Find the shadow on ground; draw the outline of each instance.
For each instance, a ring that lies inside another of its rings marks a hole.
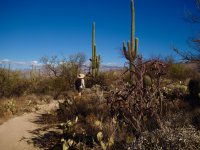
[[[28,144],[33,144],[34,146],[34,147],[46,150],[52,150],[50,149],[57,150],[62,150],[62,148],[60,140],[62,135],[61,130],[60,131],[57,127],[58,124],[55,123],[56,119],[56,118],[54,115],[50,114],[38,114],[37,118],[33,121],[32,122],[40,126],[40,127],[34,130],[28,132],[32,134],[32,137],[28,139],[27,139],[23,137],[21,140],[25,140]]]

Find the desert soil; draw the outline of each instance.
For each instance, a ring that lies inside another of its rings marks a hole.
[[[34,135],[30,132],[41,127],[42,126],[35,123],[34,123],[40,115],[46,113],[51,110],[58,108],[58,102],[56,101],[52,101],[51,103],[39,106],[40,109],[36,112],[35,112],[24,114],[21,116],[16,117],[11,119],[4,123],[0,126],[0,150],[39,150],[39,148],[34,147],[34,145],[30,143],[27,142],[29,138],[30,140]]]

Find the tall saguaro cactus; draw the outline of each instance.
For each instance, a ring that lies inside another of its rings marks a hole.
[[[125,42],[123,42],[123,52],[125,57],[129,62],[130,78],[131,81],[132,77],[134,69],[134,63],[137,55],[138,49],[138,43],[139,39],[134,37],[135,31],[135,15],[134,4],[134,0],[131,0],[131,38],[129,42],[127,42],[127,48]]]
[[[96,50],[95,35],[95,24],[93,21],[92,30],[92,60],[91,58],[92,64],[92,73],[93,77],[94,77],[98,76],[99,72],[100,62],[100,55],[97,56],[96,54]]]

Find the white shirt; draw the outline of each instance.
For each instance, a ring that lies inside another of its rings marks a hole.
[[[84,89],[85,87],[85,83],[84,79],[81,79],[81,86],[80,87]]]

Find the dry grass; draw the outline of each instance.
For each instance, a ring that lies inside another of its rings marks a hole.
[[[39,110],[38,105],[43,104],[49,103],[52,98],[53,97],[42,95],[44,96],[39,96],[32,94],[33,95],[21,96],[22,97],[4,98],[0,99],[0,124],[1,124],[11,118],[15,116],[17,116],[27,112],[33,112]]]
[[[200,144],[199,137],[200,139],[199,126],[199,109],[192,110],[192,107],[187,102],[180,99],[177,99],[173,101],[165,101],[164,109],[165,113],[161,121],[163,122],[163,128],[152,131],[143,131],[139,137],[133,134],[128,126],[122,122],[118,122],[115,116],[111,116],[108,107],[104,98],[101,94],[101,89],[97,86],[85,91],[81,97],[77,96],[77,94],[72,91],[66,92],[65,99],[60,105],[59,109],[42,115],[39,119],[37,123],[47,124],[50,127],[40,129],[46,133],[34,137],[32,140],[36,147],[39,147],[43,149],[47,149],[51,148],[55,145],[62,145],[60,139],[64,137],[66,141],[73,140],[75,143],[72,148],[77,149],[102,149],[102,144],[97,140],[97,135],[100,131],[103,135],[102,142],[106,145],[108,145],[111,138],[114,142],[109,149],[119,149],[123,150],[130,149],[169,149],[173,146],[177,149],[190,149],[198,147]],[[36,106],[52,98],[32,95],[28,96],[15,99],[17,108],[26,106],[29,100],[31,100],[31,106]],[[56,128],[59,127],[59,132],[54,132],[49,129]],[[9,99],[1,100],[1,104],[3,104]],[[60,127],[60,123],[65,124]]]
[[[102,149],[102,141],[107,147],[110,140],[115,142],[108,149],[118,149],[122,150],[129,149],[170,149],[174,147],[176,149],[190,149],[200,147],[200,135],[199,131],[200,127],[200,112],[197,106],[195,110],[185,99],[185,97],[188,93],[187,89],[185,90],[188,81],[183,81],[184,85],[179,85],[179,80],[177,78],[177,83],[173,82],[170,78],[162,80],[161,87],[166,87],[160,91],[164,90],[163,109],[163,113],[160,119],[163,126],[161,129],[147,130],[152,127],[151,121],[148,125],[147,123],[149,118],[153,117],[149,115],[144,116],[144,120],[140,125],[146,127],[142,130],[140,135],[136,135],[128,125],[122,120],[121,121],[117,119],[118,115],[111,115],[109,107],[106,103],[105,97],[109,97],[111,94],[111,90],[115,90],[122,91],[117,81],[122,72],[109,71],[102,74],[98,81],[103,86],[93,86],[92,88],[93,83],[91,83],[91,88],[87,88],[83,93],[83,96],[79,97],[73,90],[63,92],[57,97],[65,100],[60,102],[59,109],[40,116],[36,123],[43,124],[43,125],[47,124],[49,128],[42,128],[41,130],[46,132],[42,135],[35,136],[32,140],[36,147],[39,147],[43,149],[50,149],[54,144],[58,144],[62,145],[60,139],[63,138],[67,141],[70,140],[76,141],[72,148],[77,149]],[[53,98],[49,96],[38,96],[33,94],[33,95],[24,96],[12,98],[5,98],[0,100],[0,124],[13,116],[22,114],[22,113],[35,111],[38,109],[38,105],[47,103]],[[97,138],[97,134],[101,132],[103,136],[101,143]],[[57,129],[59,126],[59,132],[52,132],[51,128]],[[181,76],[182,72],[178,70],[175,78],[177,74]],[[125,87],[124,92],[127,92],[129,88]],[[152,90],[149,90],[149,95],[152,95]],[[153,112],[158,108],[153,106]],[[131,97],[130,102],[136,97]],[[143,95],[147,95],[143,90]],[[124,109],[125,114],[128,109]],[[156,121],[152,121],[154,126]],[[176,69],[171,71],[176,72],[177,67]],[[146,112],[141,111],[141,114]],[[133,91],[135,92],[136,87]],[[146,99],[149,100],[148,96]],[[62,126],[59,124],[63,123]]]

